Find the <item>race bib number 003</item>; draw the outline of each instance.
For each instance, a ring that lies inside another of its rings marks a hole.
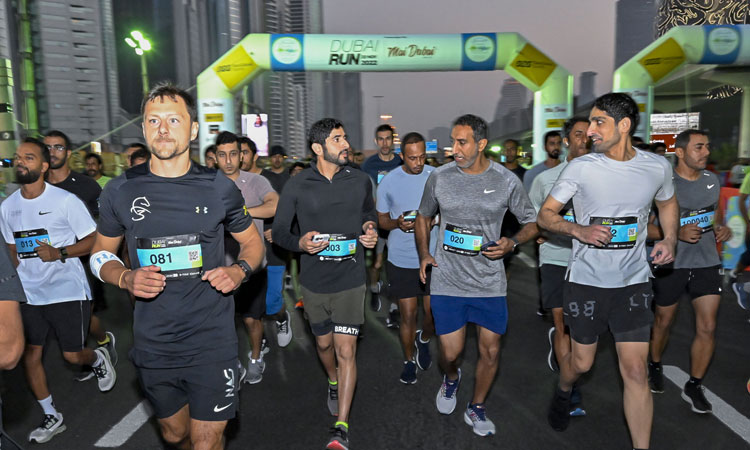
[[[35,229],[33,230],[21,231],[13,233],[17,254],[20,259],[39,257],[35,249],[35,248],[39,246],[38,241],[50,244],[50,238],[46,229]]]
[[[715,215],[714,206],[709,207],[683,213],[680,219],[680,226],[684,226],[693,223],[699,226],[702,234],[713,230],[713,227]]]
[[[591,217],[589,221],[590,225],[601,225],[609,227],[612,237],[609,243],[602,247],[597,247],[593,245],[589,245],[590,248],[609,249],[629,249],[635,247],[637,241],[638,231],[637,217],[604,218],[606,217]]]
[[[482,241],[482,233],[468,229],[459,227],[450,224],[446,224],[443,243],[443,249],[446,251],[466,256],[477,256],[480,252]]]
[[[317,254],[321,261],[331,261],[338,262],[352,259],[356,256],[357,242],[357,236],[354,234],[331,234],[329,240],[329,245],[322,251]]]
[[[200,238],[198,233],[154,238],[136,238],[137,256],[141,267],[152,265],[159,266],[163,275],[168,279],[194,278],[200,276],[202,271],[202,253],[200,243]]]

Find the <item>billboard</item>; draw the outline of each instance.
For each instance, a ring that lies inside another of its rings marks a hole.
[[[241,124],[242,134],[252,140],[257,146],[259,156],[268,156],[269,148],[268,115],[266,114],[243,114],[241,117]]]

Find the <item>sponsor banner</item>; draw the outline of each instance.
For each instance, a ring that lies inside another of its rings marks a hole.
[[[234,131],[234,124],[233,103],[232,99],[220,99],[202,99],[198,101],[198,116],[200,127],[200,140],[201,158],[203,157],[202,152],[205,147],[214,143],[217,134],[221,131],[225,130]]]
[[[686,58],[683,49],[673,38],[669,38],[652,50],[638,61],[649,74],[655,84],[685,62]]]
[[[540,88],[558,65],[551,60],[544,54],[532,45],[527,42],[522,49],[509,65],[519,72],[519,73]]]
[[[229,90],[231,90],[247,77],[258,67],[254,60],[250,57],[242,46],[236,46],[234,49],[220,59],[218,63],[213,66],[213,70]]]
[[[483,71],[495,70],[495,66],[497,57],[497,51],[496,34],[462,34],[462,51],[461,71],[470,71],[485,70]]]
[[[721,253],[722,265],[725,269],[731,269],[735,268],[742,254],[745,250],[745,239],[746,225],[740,213],[739,206],[739,190],[735,188],[729,188],[723,187],[721,190],[720,210],[725,204],[724,220],[726,225],[732,232],[732,238],[720,245],[722,249]]]
[[[552,130],[561,130],[565,121],[569,116],[568,105],[564,104],[553,104],[551,105],[543,105],[542,109],[544,129],[543,133]]]
[[[705,34],[705,41],[704,52],[699,64],[732,64],[736,61],[740,51],[741,41],[741,36],[739,28],[733,25],[709,25],[704,26]]]
[[[276,71],[306,71],[303,50],[306,36],[302,34],[272,34],[270,41],[271,70]],[[307,39],[313,38],[313,35],[308,35]]]

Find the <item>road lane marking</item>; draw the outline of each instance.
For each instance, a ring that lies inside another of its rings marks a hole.
[[[143,424],[145,424],[153,413],[152,409],[145,399],[134,408],[95,443],[95,447],[107,447],[105,448],[119,447],[125,444],[131,436],[137,432]]]
[[[537,268],[537,264],[532,257],[529,256],[524,253],[520,252],[516,255],[516,256],[529,267],[532,268]]]

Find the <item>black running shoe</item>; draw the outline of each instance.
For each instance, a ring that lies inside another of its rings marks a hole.
[[[571,392],[563,392],[557,387],[548,414],[548,422],[553,429],[557,431],[562,431],[566,430],[570,422],[570,414]]]
[[[650,389],[652,393],[664,393],[664,380],[663,376],[662,367],[660,363],[649,362],[648,367],[648,380]]]
[[[345,426],[339,425],[334,427],[330,429],[332,436],[326,447],[327,450],[349,450],[348,431]]]
[[[701,385],[688,382],[685,386],[681,396],[686,401],[692,405],[692,411],[701,414],[708,414],[712,413],[712,406],[705,397],[704,392],[705,388]]]

